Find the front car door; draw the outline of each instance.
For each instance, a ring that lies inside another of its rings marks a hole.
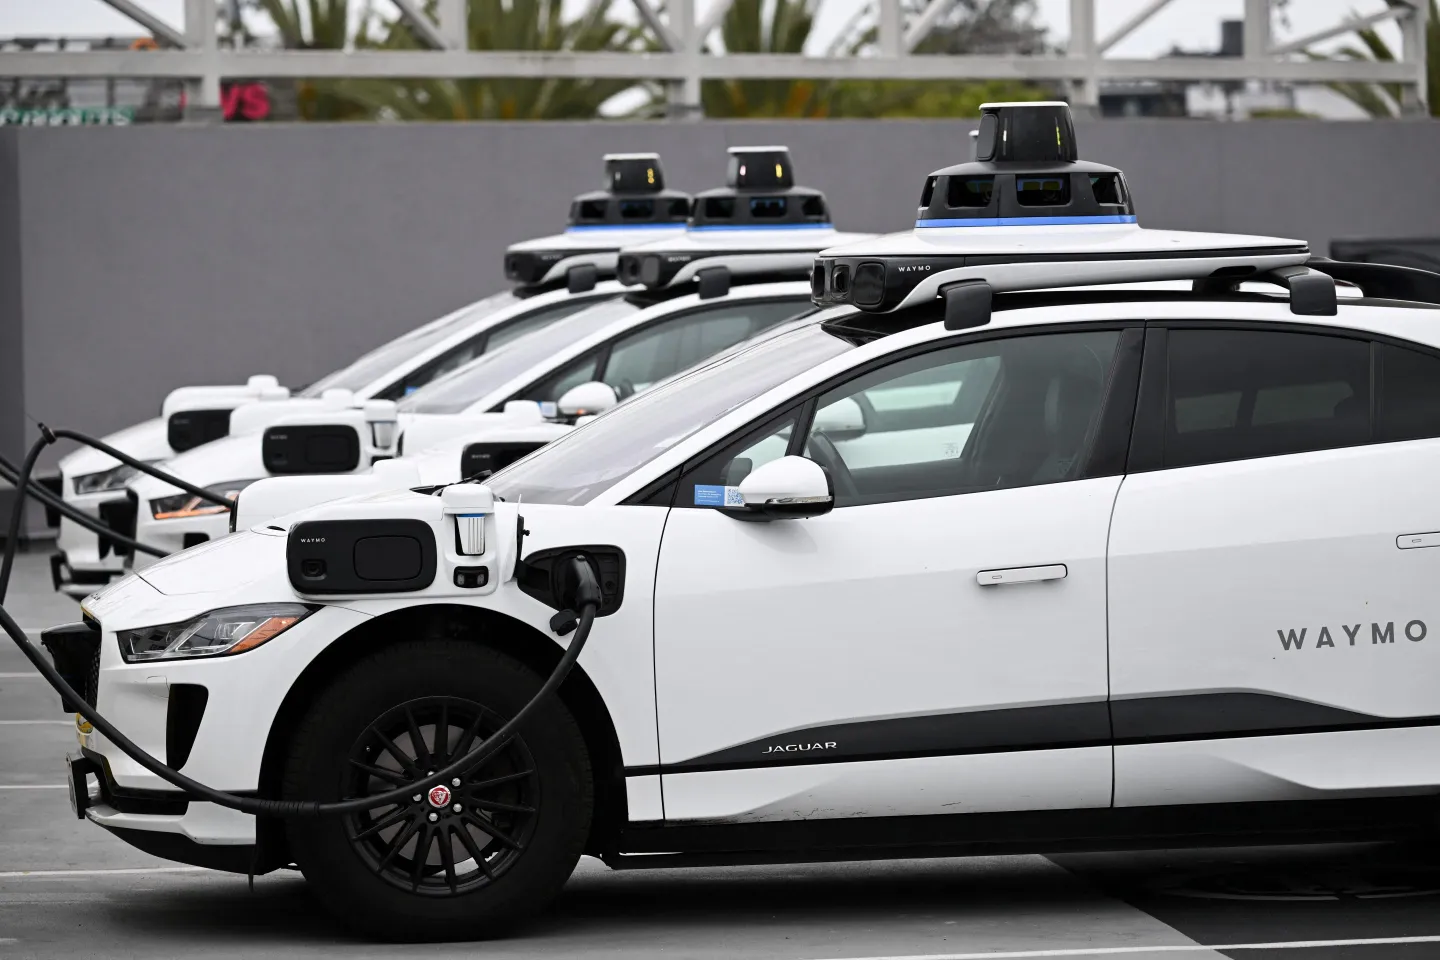
[[[1178,321],[1150,330],[1130,473],[1117,500],[1110,541],[1110,619],[1117,806],[1338,798],[1373,792],[1433,791],[1440,775],[1440,594],[1440,502],[1440,352],[1341,328],[1304,328]],[[1344,307],[1339,322],[1374,323],[1380,308]]]
[[[1107,702],[1105,548],[1134,400],[1141,329],[1087,329],[1072,325],[1064,332],[1014,333],[934,346],[857,371],[687,463],[663,535],[655,591],[655,663],[662,780],[666,820],[782,820],[1109,806],[1112,773]],[[807,455],[828,469],[836,492],[833,512],[813,519],[743,523],[712,506],[751,469],[787,452]]]

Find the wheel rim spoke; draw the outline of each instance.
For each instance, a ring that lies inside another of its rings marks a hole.
[[[456,874],[451,833],[454,828],[451,824],[447,823],[439,838],[440,850],[446,881],[452,893],[458,893],[458,883]]]
[[[492,778],[475,783],[465,785],[464,789],[467,794],[518,780],[533,775],[535,771],[531,768],[519,772]]]
[[[369,730],[380,742],[386,751],[390,753],[409,772],[416,777],[420,777],[420,772],[412,758],[406,755],[397,744],[376,727],[372,725]]]
[[[432,756],[410,708],[408,704],[404,710],[405,717],[417,763],[422,768],[430,768],[434,766]]]
[[[535,812],[535,808],[527,805],[510,804],[496,801],[492,801],[471,797],[468,802],[473,807],[500,812],[510,812],[531,814]]]
[[[400,785],[410,782],[413,778],[406,777],[399,771],[395,771],[353,759],[351,759],[349,764],[375,778],[384,780],[394,785]]]
[[[465,754],[476,736],[483,721],[483,715],[478,714],[462,734],[457,742],[453,753],[447,757],[447,762],[452,762]]]
[[[467,851],[487,877],[493,879],[494,874],[481,849],[463,821],[456,827],[455,832],[460,838]]]
[[[481,830],[512,850],[518,851],[523,849],[523,844],[510,836],[494,825],[493,821],[468,811],[462,814],[464,819],[474,824]]]
[[[493,732],[504,726],[503,718],[482,705],[458,697],[436,696],[416,698],[389,708],[360,733],[342,769],[346,796],[374,799],[398,786],[410,786],[432,770],[446,766],[483,743],[487,755],[446,785],[453,800],[435,808],[422,797],[380,803],[344,818],[347,839],[365,867],[391,886],[417,896],[446,898],[463,895],[503,877],[532,840],[539,806],[538,768],[522,737],[516,735],[492,743]],[[494,762],[496,775],[479,780],[474,773]],[[423,731],[433,729],[429,743]]]
[[[387,828],[403,821],[411,815],[411,811],[402,807],[376,821],[360,833],[355,835],[351,840],[361,841],[377,834]]]
[[[412,891],[417,891],[424,877],[429,852],[434,840],[435,828],[427,824],[422,829],[421,838],[417,845],[413,856],[410,876]]]
[[[399,834],[392,840],[378,866],[382,870],[391,862],[399,851],[405,844],[420,829],[420,821],[413,818]]]

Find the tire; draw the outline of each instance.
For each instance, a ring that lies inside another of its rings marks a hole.
[[[552,697],[511,740],[447,795],[431,793],[418,802],[353,816],[289,821],[286,828],[293,857],[318,898],[342,921],[366,935],[392,941],[468,940],[499,936],[549,903],[573,871],[587,838],[593,809],[593,781],[588,755],[577,723],[559,699]],[[519,711],[544,681],[523,664],[474,642],[424,639],[384,648],[349,667],[322,691],[298,727],[288,755],[282,789],[284,798],[332,800],[377,793],[447,764],[436,752],[457,758]],[[414,730],[431,759],[415,749]],[[437,743],[440,728],[446,729],[444,749]],[[473,735],[468,749],[458,744],[467,734]],[[408,830],[415,839],[396,842]],[[417,855],[423,837],[426,855]]]

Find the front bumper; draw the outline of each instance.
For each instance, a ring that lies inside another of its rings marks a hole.
[[[260,857],[254,818],[203,802],[190,802],[179,791],[126,791],[116,785],[103,756],[84,749],[67,757],[71,806],[78,818],[90,820],[143,851],[165,859],[206,868],[241,873],[261,873],[278,865],[273,857]]]

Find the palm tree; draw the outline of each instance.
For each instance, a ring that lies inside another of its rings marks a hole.
[[[731,80],[705,82],[701,95],[707,117],[975,117],[981,103],[993,100],[1042,100],[1048,92],[1034,85],[1015,81],[890,81]],[[919,55],[973,52],[1030,52],[1043,43],[1043,28],[1033,25],[1034,0],[959,0],[951,14],[913,51]],[[735,0],[721,24],[721,39],[725,53],[803,53],[822,0]],[[841,37],[836,54],[854,56],[879,41],[874,27],[854,37]],[[924,4],[915,0],[910,5],[917,14]]]
[[[1371,117],[1386,118],[1400,116],[1402,88],[1395,84],[1380,84],[1336,82],[1328,86],[1357,105]],[[1426,33],[1427,83],[1429,109],[1432,116],[1440,116],[1440,8],[1435,0],[1429,0],[1429,16]],[[1393,62],[1397,57],[1375,29],[1367,28],[1354,31],[1361,46],[1345,46],[1331,54],[1307,53],[1312,59],[1342,59]],[[1391,7],[1404,6],[1399,0],[1386,0]]]
[[[734,0],[721,23],[720,32],[724,52],[731,54],[801,54],[813,28],[821,0],[768,0]],[[829,113],[829,94],[833,84],[804,80],[769,79],[751,80],[711,80],[702,84],[702,103],[707,117],[823,117]],[[768,18],[764,15],[768,5],[770,9]]]
[[[353,41],[354,46],[369,45],[368,29],[372,13],[369,0],[362,6],[349,0],[248,0],[247,5],[264,13],[274,24],[281,45],[286,49],[305,50],[341,50],[352,44],[351,31],[352,13],[361,22]],[[293,80],[293,94],[298,115],[305,120],[335,120],[370,119],[374,112],[345,96],[341,89],[343,84],[334,80]],[[237,17],[231,25],[232,33],[243,33],[243,22]],[[278,85],[272,81],[269,85],[273,89]],[[291,86],[281,81],[280,86]]]
[[[635,84],[623,79],[561,78],[477,78],[457,80],[442,79],[341,81],[336,88],[348,100],[383,118],[406,120],[551,119],[586,119],[595,117],[604,102]],[[583,16],[565,20],[562,0],[469,0],[467,24],[469,48],[475,50],[578,51],[618,51],[636,48],[638,31],[609,17],[612,0],[595,0]],[[418,49],[422,44],[403,20],[385,24],[385,34],[372,45],[386,49]]]

